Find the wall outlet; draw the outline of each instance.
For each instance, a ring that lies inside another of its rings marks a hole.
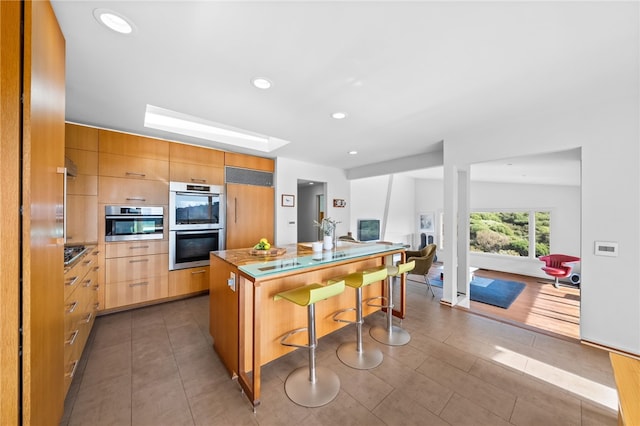
[[[235,292],[236,290],[236,275],[234,272],[230,272],[230,276],[227,281],[227,283],[230,289]]]

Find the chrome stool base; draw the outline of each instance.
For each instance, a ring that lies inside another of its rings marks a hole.
[[[392,346],[397,346],[406,345],[411,339],[410,334],[400,327],[396,326],[392,326],[390,330],[379,326],[375,326],[370,328],[370,334],[372,338],[381,343]]]
[[[316,380],[313,384],[309,379],[309,368],[305,366],[297,369],[290,373],[285,382],[285,391],[290,400],[299,405],[307,407],[317,407],[325,405],[332,401],[338,395],[340,388],[340,381],[336,373],[324,367],[316,367]]]
[[[357,342],[347,342],[339,346],[336,352],[339,359],[346,365],[355,369],[371,369],[376,367],[382,363],[383,355],[380,349],[371,346],[365,343],[362,343],[362,352],[357,352]]]

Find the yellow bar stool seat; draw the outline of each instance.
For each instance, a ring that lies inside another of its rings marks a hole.
[[[356,304],[355,308],[350,308],[338,311],[333,316],[334,321],[349,323],[355,323],[356,327],[356,342],[345,342],[337,348],[337,357],[347,366],[357,369],[371,369],[376,367],[383,361],[383,355],[380,349],[372,345],[363,343],[362,334],[363,317],[362,312],[362,288],[373,283],[381,281],[386,279],[388,273],[386,267],[383,266],[378,268],[360,271],[330,280],[329,282],[341,280],[344,280],[346,286],[354,288],[356,292]],[[355,310],[356,314],[356,322],[339,318],[339,316],[345,312]]]
[[[286,346],[304,348],[308,349],[309,362],[308,367],[301,367],[290,373],[285,382],[285,391],[288,397],[296,404],[307,407],[319,407],[332,401],[338,394],[340,387],[340,381],[336,373],[323,367],[316,367],[316,353],[317,341],[315,321],[315,303],[342,293],[345,287],[345,282],[338,280],[325,285],[315,283],[296,288],[279,293],[274,296],[274,300],[283,299],[302,307],[307,307],[307,327],[293,330],[287,333],[281,338],[280,343]],[[308,345],[300,345],[286,342],[290,335],[308,330]]]
[[[399,277],[415,268],[415,260],[397,265],[390,265],[386,266],[388,274],[387,280],[386,301],[386,305],[380,306],[387,309],[386,317],[387,321],[386,328],[379,326],[370,327],[370,335],[377,341],[387,345],[396,346],[405,345],[410,341],[411,337],[409,333],[400,327],[393,325],[393,284],[394,278]]]

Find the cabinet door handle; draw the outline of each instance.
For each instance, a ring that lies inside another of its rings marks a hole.
[[[100,303],[98,302],[97,301],[94,305],[94,310],[98,310],[100,306]]]
[[[127,197],[126,200],[129,201],[146,201],[146,199],[142,197]]]
[[[90,312],[87,314],[87,318],[83,321],[88,324],[91,320],[93,314],[91,313],[93,312]]]
[[[83,287],[88,287],[92,285],[92,279],[88,279],[84,281]]]
[[[92,252],[92,255],[98,255],[100,252],[100,250],[94,250],[96,251]]]
[[[237,197],[234,197],[234,223],[237,223]]]
[[[67,340],[64,343],[70,346],[74,344],[77,336],[78,336],[79,332],[79,330],[77,329],[73,332],[72,331],[71,337]]]
[[[129,287],[144,286],[150,285],[149,284],[149,282],[145,282],[147,281],[143,282],[129,284]]]
[[[78,302],[76,301],[73,302],[67,305],[68,307],[67,311],[66,312],[70,314],[71,313],[75,310],[78,304]]]
[[[192,271],[191,273],[192,275],[205,273],[207,271],[205,270],[200,270],[198,271]]]
[[[96,291],[98,291],[100,287],[100,286],[101,285],[97,284],[92,288]]]
[[[69,377],[71,380],[74,376],[76,371],[77,365],[78,367],[79,360],[77,360],[73,362],[73,365],[70,372],[69,373],[65,373],[65,377]]]
[[[126,171],[125,174],[127,176],[134,176],[145,177],[146,175],[145,173],[135,172]]]
[[[130,249],[146,249],[150,247],[147,245],[143,245],[145,246],[132,246],[128,248]]]
[[[192,183],[193,182],[206,183],[206,179],[196,178],[191,178]]]
[[[149,260],[147,257],[146,259],[130,260],[129,263],[148,262]]]
[[[92,262],[93,264],[93,260],[91,259],[89,260],[87,260],[82,263],[86,266],[89,266]]]
[[[67,280],[66,279],[65,285],[69,286],[73,286],[79,278],[79,276],[74,276],[76,277],[72,277]]]

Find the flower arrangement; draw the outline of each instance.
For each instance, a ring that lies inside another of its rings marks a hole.
[[[334,220],[329,217],[325,217],[327,218],[323,218],[321,222],[318,222],[314,220],[314,226],[318,227],[322,230],[323,234],[327,236],[331,236],[335,229],[338,223],[341,223],[338,221]]]

